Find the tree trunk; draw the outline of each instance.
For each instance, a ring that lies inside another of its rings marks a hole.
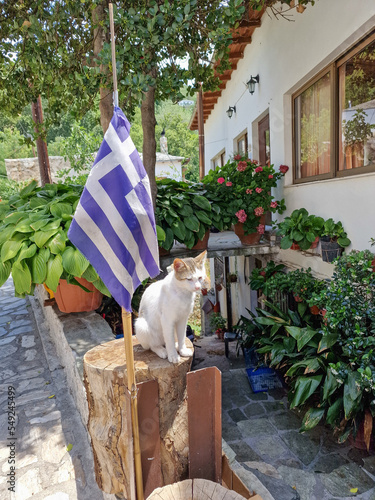
[[[32,115],[35,126],[34,128],[37,135],[37,140],[36,138],[38,160],[40,173],[41,185],[43,186],[48,183],[52,183],[50,168],[49,158],[48,153],[47,144],[44,137],[45,135],[45,131],[43,125],[43,114],[42,107],[41,96],[39,96],[36,102],[32,102]]]
[[[88,426],[94,452],[96,480],[101,489],[107,493],[124,494],[128,499],[134,481],[130,403],[127,397],[127,375],[123,338],[96,346],[84,355],[85,382],[89,407],[89,419]],[[186,387],[186,374],[190,368],[192,358],[182,358],[178,364],[173,364],[142,348],[135,337],[133,339],[136,383],[157,379],[159,391],[158,407],[159,411],[160,447],[161,469],[164,484],[169,484],[186,478],[188,470],[188,433]],[[148,435],[148,428],[153,426],[152,413],[147,420],[139,423],[141,446],[144,438],[143,433]],[[192,348],[190,341],[186,338],[186,346]]]
[[[103,47],[104,41],[110,42],[110,35],[108,31],[104,29],[103,25],[107,15],[104,8],[107,6],[107,2],[103,0],[93,11],[92,17],[94,26],[94,44],[93,48],[94,54],[94,59],[96,60]],[[100,113],[100,120],[103,131],[105,133],[112,118],[113,112],[113,107],[112,90],[107,87],[100,87],[100,101],[99,105]],[[109,75],[109,70],[108,66],[100,65],[100,70],[103,75]]]
[[[156,199],[157,189],[155,175],[156,153],[156,148],[155,129],[156,125],[155,110],[155,88],[149,86],[149,90],[145,92],[143,101],[141,107],[141,111],[143,135],[143,163],[149,178],[154,209],[156,206]]]

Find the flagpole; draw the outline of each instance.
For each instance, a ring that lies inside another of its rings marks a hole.
[[[137,391],[135,373],[132,334],[132,313],[128,312],[122,306],[122,320],[124,335],[125,351],[128,386],[128,390],[131,395],[131,410],[133,437],[135,473],[137,497],[137,500],[144,500],[144,496],[142,472],[140,447],[139,438],[138,410]],[[116,64],[114,28],[113,8],[113,4],[109,2],[110,29],[111,37],[112,69],[113,75],[113,105],[118,107],[117,73]]]

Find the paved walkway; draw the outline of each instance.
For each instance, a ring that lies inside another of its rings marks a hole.
[[[375,500],[375,455],[370,456],[367,452],[352,448],[348,443],[340,445],[334,440],[331,430],[321,425],[309,432],[299,433],[302,418],[288,408],[286,390],[276,389],[266,393],[252,393],[244,368],[236,368],[222,373],[223,391],[222,395],[223,423],[223,437],[231,449],[232,456],[243,466],[242,477],[249,484],[255,481],[254,475],[269,492],[259,491],[264,500],[346,500],[353,497],[359,500]],[[234,347],[232,347],[232,360],[234,356]]]
[[[103,494],[96,485],[93,473],[93,459],[86,432],[68,390],[64,372],[57,360],[49,360],[50,367],[47,362],[36,323],[28,300],[15,298],[12,281],[8,280],[0,289],[0,466],[2,473],[0,480],[0,498],[6,500],[26,500],[30,498],[34,500],[103,500]],[[15,479],[15,493],[8,490],[14,485],[11,481]]]

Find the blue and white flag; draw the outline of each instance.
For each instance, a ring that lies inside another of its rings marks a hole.
[[[118,304],[130,312],[133,292],[144,279],[154,277],[159,274],[159,266],[158,247],[154,215],[149,180],[139,155],[129,134],[130,124],[120,108],[115,107],[112,119],[104,138],[87,181],[68,232],[68,238],[85,256],[96,270]]]

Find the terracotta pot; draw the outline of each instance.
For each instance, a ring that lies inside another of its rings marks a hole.
[[[320,309],[320,314],[322,315],[324,324],[327,325],[327,318],[326,320],[325,316],[327,312],[327,310],[325,309]]]
[[[243,245],[254,245],[259,243],[261,235],[257,232],[248,234],[249,235],[245,235],[243,225],[243,223],[239,222],[234,225],[234,230],[235,234],[239,237],[240,240]]]
[[[364,432],[364,421],[362,421],[359,425],[357,433],[355,438],[351,435],[349,436],[348,441],[352,447],[362,450],[367,450],[367,446],[365,441]],[[370,442],[369,451],[373,451],[374,449],[374,440],[373,435],[371,435]]]
[[[159,256],[163,256],[170,255],[170,252],[159,246]]]
[[[314,241],[309,248],[309,249],[317,247],[319,242],[319,237],[316,237]],[[291,248],[293,250],[301,250],[299,245],[298,244],[293,242]]]
[[[203,296],[206,296],[208,292],[206,288],[202,288],[201,291]]]
[[[68,284],[66,280],[60,279],[58,287],[55,294],[56,303],[60,311],[65,313],[93,311],[99,307],[102,301],[103,295],[94,286],[94,285],[83,278],[76,278],[77,281],[87,289],[91,290],[91,292],[86,292],[77,285]]]
[[[203,250],[207,249],[208,242],[209,238],[209,233],[210,235],[209,229],[205,234],[202,240],[199,240],[192,248],[192,250]]]
[[[217,302],[213,307],[213,312],[220,312],[220,302]]]
[[[312,305],[314,306],[310,306],[310,310],[311,314],[316,315],[320,314],[320,310],[318,306],[316,305]]]
[[[294,300],[298,303],[303,302],[303,299],[297,295],[292,295],[294,296]]]

